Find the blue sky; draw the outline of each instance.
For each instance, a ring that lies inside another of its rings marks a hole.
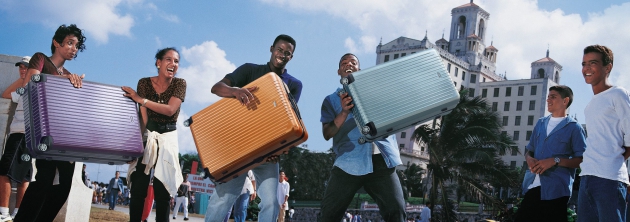
[[[50,55],[50,42],[55,29],[61,24],[74,23],[87,32],[87,49],[64,66],[72,72],[86,74],[86,80],[135,87],[139,78],[156,75],[153,56],[158,48],[173,46],[180,50],[181,62],[178,76],[188,80],[187,98],[183,104],[180,119],[184,119],[219,99],[209,92],[210,87],[233,69],[246,62],[264,64],[270,59],[269,47],[277,34],[289,34],[297,40],[295,55],[287,67],[289,72],[305,84],[299,107],[310,135],[307,145],[314,151],[323,151],[331,148],[331,142],[322,138],[319,109],[323,98],[339,86],[336,71],[339,57],[348,51],[359,55],[363,69],[375,65],[375,49],[380,39],[386,43],[400,36],[422,39],[427,31],[429,40],[435,43],[442,35],[449,36],[450,9],[470,2],[466,0],[401,0],[397,1],[351,0],[346,1],[324,0],[314,1],[304,0],[194,1],[96,0],[90,1],[0,0],[0,26],[4,28],[0,34],[0,54],[24,56],[40,51]],[[630,46],[624,44],[630,37],[630,30],[625,28],[630,20],[630,4],[622,1],[585,1],[553,0],[549,1],[515,0],[511,1],[477,0],[476,3],[489,12],[488,31],[498,49],[497,73],[507,73],[508,79],[529,78],[530,63],[544,57],[549,43],[551,57],[563,66],[561,83],[574,88],[576,99],[570,113],[583,122],[583,110],[592,94],[590,87],[584,83],[580,73],[581,51],[586,45],[597,43],[610,46],[616,54],[611,80],[615,84],[630,88],[630,78],[621,71],[630,69],[630,59],[621,52],[630,51]],[[183,153],[196,152],[189,131],[180,124],[180,149]],[[101,165],[99,181],[113,176],[114,167]],[[93,179],[97,179],[97,165],[90,164],[88,168]]]

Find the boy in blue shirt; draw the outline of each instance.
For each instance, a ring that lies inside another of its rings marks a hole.
[[[324,99],[321,110],[321,119],[324,138],[328,140],[333,137],[333,150],[337,156],[331,174],[321,205],[321,221],[341,221],[345,211],[352,200],[357,190],[363,187],[368,194],[377,202],[381,216],[386,221],[405,221],[406,217],[404,201],[401,184],[394,168],[402,163],[395,135],[371,143],[359,144],[358,139],[362,135],[354,120],[351,110],[353,108],[352,99],[347,93],[339,94],[341,88]],[[358,58],[354,55],[349,53],[342,56],[337,73],[343,77],[360,70]]]
[[[516,221],[567,221],[567,204],[570,196],[576,169],[582,161],[582,156],[586,147],[584,130],[578,122],[566,114],[567,108],[571,105],[573,98],[572,90],[568,86],[559,85],[550,87],[547,99],[548,110],[552,115],[540,118],[535,126],[525,153],[528,167],[522,186],[524,197],[518,212]]]

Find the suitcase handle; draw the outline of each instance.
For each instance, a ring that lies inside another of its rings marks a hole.
[[[296,114],[298,119],[302,119],[296,102],[294,97],[293,96],[290,92],[287,85],[283,81],[283,85],[287,94],[292,107]]]

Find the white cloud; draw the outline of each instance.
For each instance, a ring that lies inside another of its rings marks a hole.
[[[327,0],[314,1],[304,0],[262,0],[260,1],[281,7],[290,7],[294,12],[302,10],[307,11],[323,11],[333,16],[344,19],[360,30],[361,35],[348,37],[351,41],[345,38],[344,42],[349,51],[356,50],[357,53],[374,53],[379,40],[382,36],[386,43],[400,36],[420,38],[424,37],[426,29],[435,36],[441,35],[442,30],[449,27],[450,19],[450,12],[453,7],[463,4],[461,0],[445,0],[441,1],[423,0],[408,0],[392,1],[370,0],[351,0],[347,1]]]
[[[189,153],[197,153],[197,150],[189,127],[185,127],[182,123],[190,117],[183,108],[180,111],[177,122],[178,141],[179,149],[180,153],[184,154]]]
[[[351,38],[349,37],[345,39],[345,43],[344,45],[348,50],[351,53],[357,54],[358,49],[356,44],[354,40]]]
[[[593,44],[607,45],[617,54],[611,80],[616,80],[615,84],[630,88],[630,75],[619,75],[626,70],[630,70],[630,57],[619,56],[623,52],[630,51],[630,45],[624,43],[630,38],[630,30],[624,27],[630,19],[630,3],[611,6],[602,12],[589,14],[585,20],[577,14],[568,14],[559,9],[549,11],[538,8],[536,0],[515,0],[511,1],[474,1],[490,14],[487,26],[486,45],[490,44],[491,37],[494,41],[494,46],[499,50],[497,60],[497,73],[508,72],[508,79],[530,78],[531,62],[544,58],[548,43],[550,47],[550,57],[564,66],[563,79],[576,78],[581,72],[582,51],[585,46]],[[289,9],[296,14],[302,11],[323,12],[345,20],[359,30],[359,34],[342,40],[349,51],[372,54],[377,44],[376,39],[383,37],[384,44],[400,36],[421,39],[425,36],[425,30],[428,30],[429,41],[434,42],[440,38],[443,29],[447,40],[450,32],[451,10],[456,7],[468,3],[468,1],[456,0],[435,1],[421,0],[382,1],[378,0],[351,0],[347,1],[327,0],[314,1],[304,0],[259,0],[271,5]]]
[[[97,43],[106,43],[110,35],[131,36],[130,28],[134,25],[134,20],[131,15],[118,13],[119,7],[123,0],[94,0],[90,1],[76,0],[69,0],[62,3],[57,1],[39,0],[25,0],[21,1],[4,1],[0,9],[8,13],[14,18],[22,21],[39,22],[56,29],[61,24],[77,24],[78,27],[90,34]]]
[[[168,14],[160,13],[160,15],[164,20],[174,23],[179,23],[180,21],[178,17],[178,16],[170,14]]]
[[[162,42],[159,36],[156,36],[155,39],[157,47],[158,48],[162,48]]]
[[[186,101],[198,104],[207,105],[217,101],[219,97],[211,93],[211,88],[215,83],[219,81],[227,74],[233,71],[237,67],[225,58],[226,54],[214,41],[206,41],[199,45],[196,45],[190,48],[184,47],[181,52],[182,59],[187,61],[191,66],[180,68],[178,72],[179,77],[186,79],[187,85],[187,92]]]

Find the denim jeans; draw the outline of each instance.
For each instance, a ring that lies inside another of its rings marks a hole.
[[[258,217],[258,222],[268,222],[275,221],[277,217],[279,209],[276,195],[279,178],[279,167],[277,163],[265,163],[251,170],[255,175],[257,186],[257,195],[261,198],[261,203],[259,204],[260,210]],[[247,175],[240,175],[240,176],[222,184],[217,184],[215,188],[215,192],[210,198],[205,216],[205,222],[220,222],[224,220],[226,214],[233,205],[242,191]]]
[[[109,208],[113,210],[115,207],[117,202],[119,190],[117,189],[111,189],[111,191],[108,195],[110,196],[109,201]]]
[[[611,222],[615,221],[626,222],[626,204],[625,199],[627,190],[626,189],[626,184],[622,182],[602,178],[595,176],[587,175],[581,177],[578,201],[578,222],[602,221]]]
[[[368,194],[376,201],[379,207],[379,211],[384,221],[393,222],[402,222],[406,220],[405,205],[402,189],[398,176],[395,171],[395,168],[388,168],[382,156],[378,154],[373,156],[373,172],[362,176],[356,176],[348,174],[336,166],[332,169],[330,178],[325,193],[325,195],[321,203],[321,221],[325,222],[332,221],[341,221],[343,216],[355,194],[362,186]]]
[[[234,209],[233,213],[234,217],[234,222],[244,222],[246,218],[247,214],[247,210],[250,196],[250,192],[249,191],[245,193],[244,193],[239,196],[234,204]]]

